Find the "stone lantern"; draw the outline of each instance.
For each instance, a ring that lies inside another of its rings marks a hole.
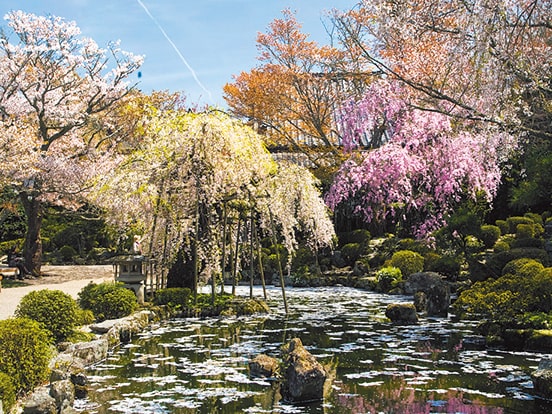
[[[115,281],[124,283],[124,286],[134,291],[136,295],[138,303],[143,304],[145,300],[145,282],[147,277],[146,264],[147,260],[145,256],[139,255],[125,255],[123,256],[119,256],[113,259],[114,272],[115,276]]]

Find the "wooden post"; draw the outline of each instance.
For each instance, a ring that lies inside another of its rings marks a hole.
[[[238,217],[238,223],[236,235],[236,241],[234,254],[234,258],[232,276],[232,294],[234,297],[236,293],[237,275],[238,262],[239,248],[239,240],[241,228],[241,219],[242,218]]]
[[[279,251],[277,243],[275,227],[273,215],[269,207],[269,212],[271,225],[273,244],[275,246],[276,252],[277,261],[279,273],[281,286],[283,301],[284,303],[285,313],[288,314],[288,308],[286,296],[285,291],[285,282],[282,268],[281,264]]]
[[[198,268],[199,264],[198,255],[199,233],[199,193],[196,202],[196,210],[195,214],[196,218],[195,226],[194,245],[193,270],[193,287],[194,305],[197,305],[197,298],[198,276]]]
[[[250,244],[250,299],[254,298],[253,297],[253,293],[254,277],[253,273],[254,267],[254,256],[253,252],[254,252],[253,248],[254,238],[253,230],[254,226],[254,210],[251,206],[250,221],[250,226],[251,226],[249,234]],[[251,197],[250,195],[250,199],[251,201]]]
[[[258,262],[261,279],[263,291],[264,298],[266,301],[267,297],[266,288],[265,278],[262,260],[262,252],[259,239],[256,224],[253,228],[254,232],[255,241],[257,248],[257,252]]]
[[[222,249],[221,268],[222,276],[221,291],[221,295],[224,295],[225,272],[226,264],[226,252],[227,230],[226,232],[227,224],[227,204],[228,203],[224,202],[223,207],[223,220]]]

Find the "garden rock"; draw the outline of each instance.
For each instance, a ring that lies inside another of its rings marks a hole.
[[[552,359],[548,358],[540,361],[538,368],[535,372],[531,375],[535,391],[538,395],[544,398],[552,399]]]
[[[284,366],[283,375],[283,381],[280,388],[281,393],[284,400],[293,403],[302,403],[321,400],[324,394],[324,386],[327,376],[326,370],[304,347],[299,338],[294,338],[289,343],[283,354],[283,362]]]
[[[75,357],[81,359],[85,365],[90,365],[105,359],[107,357],[109,346],[107,339],[102,337],[102,338],[88,342],[82,343],[78,343],[69,348],[67,352],[71,354]]]
[[[388,305],[385,313],[386,317],[390,319],[393,323],[400,324],[405,324],[405,325],[418,323],[418,318],[415,305],[411,303],[394,303]]]
[[[126,317],[114,320],[109,320],[89,326],[92,331],[104,335],[108,342],[109,346],[116,346],[122,343],[129,343],[132,339],[133,335],[138,334],[146,328],[154,317],[154,314],[150,311],[141,311]]]
[[[427,296],[424,291],[419,291],[414,294],[414,306],[415,304],[416,311],[421,313],[426,312],[427,308]]]
[[[279,370],[279,363],[276,359],[266,355],[260,354],[255,357],[254,359],[249,362],[250,376],[260,378],[274,378],[277,374]]]
[[[49,387],[38,387],[23,403],[23,414],[57,414],[58,410],[56,405],[56,401],[50,394]]]
[[[73,384],[70,380],[63,380],[52,383],[50,387],[50,396],[54,398],[57,407],[59,411],[63,411],[69,407],[71,407],[74,402],[75,394],[75,388]]]
[[[409,275],[404,283],[403,290],[404,294],[411,295],[416,295],[417,292],[424,292],[427,300],[425,309],[418,308],[418,312],[424,312],[429,316],[447,316],[451,297],[449,284],[437,273],[433,272],[419,272]],[[417,305],[422,306],[421,302]]]

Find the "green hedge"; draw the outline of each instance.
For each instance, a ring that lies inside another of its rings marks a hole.
[[[420,254],[410,250],[399,250],[393,254],[388,264],[393,267],[399,268],[403,277],[407,277],[412,274],[423,271],[424,265],[424,258]]]
[[[53,339],[50,333],[36,321],[25,318],[12,318],[0,321],[0,370],[9,376],[17,396],[30,391],[47,380],[49,375],[49,363],[53,353]]]
[[[184,309],[184,308],[188,307],[190,299],[191,294],[191,290],[188,288],[164,288],[156,291],[154,296],[153,301],[155,305],[167,305],[173,307]]]
[[[389,292],[392,288],[396,287],[399,282],[402,281],[402,274],[400,269],[396,267],[389,266],[379,269],[376,273],[376,290],[379,292]]]
[[[15,388],[12,381],[11,377],[7,374],[0,371],[0,400],[2,403],[2,407],[5,412],[9,412],[11,408],[15,403],[16,399],[16,395]]]
[[[108,319],[118,319],[130,315],[137,307],[137,299],[135,294],[132,290],[125,288],[122,283],[109,282],[105,282],[98,284],[91,282],[80,291],[78,295],[78,302],[82,308],[91,310],[98,321],[102,321]]]
[[[497,241],[501,235],[501,230],[498,226],[490,225],[481,225],[481,232],[480,237],[486,249],[487,248],[492,248]]]
[[[21,300],[15,312],[16,316],[35,320],[51,332],[56,342],[62,342],[72,335],[78,323],[78,306],[75,300],[69,295],[59,290],[52,290],[44,289],[31,292],[24,296]]]
[[[523,264],[515,274],[509,273],[497,279],[489,279],[483,282],[478,282],[468,289],[463,291],[453,305],[458,314],[479,319],[488,319],[492,321],[505,322],[513,325],[524,320],[526,314],[549,313],[552,309],[552,268],[543,268],[540,263],[534,261]]]

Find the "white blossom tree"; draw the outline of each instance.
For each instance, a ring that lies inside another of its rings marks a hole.
[[[44,203],[55,203],[68,206],[78,201],[85,191],[90,180],[111,167],[112,163],[109,152],[113,145],[110,126],[105,124],[111,108],[131,89],[125,79],[142,64],[142,58],[123,51],[116,42],[101,50],[92,39],[83,37],[75,22],[69,22],[54,16],[43,17],[14,10],[6,15],[7,26],[0,35],[0,157],[0,183],[16,187],[26,213],[28,227],[24,247],[25,260],[34,274],[39,274],[42,252],[40,230]]]
[[[184,249],[201,264],[203,278],[212,280],[222,272],[222,253],[226,240],[235,240],[237,229],[233,227],[230,238],[222,236],[228,215],[239,221],[240,210],[248,210],[248,216],[256,215],[262,231],[269,232],[277,228],[291,256],[296,247],[295,232],[299,230],[310,237],[312,250],[331,244],[334,233],[328,212],[316,186],[316,181],[308,170],[298,166],[279,166],[265,148],[259,135],[241,122],[217,111],[197,114],[171,111],[153,116],[148,121],[148,135],[140,148],[129,155],[127,159],[98,185],[95,201],[107,210],[112,223],[122,229],[133,223],[148,235],[146,253],[159,258],[165,263],[173,263],[179,250]]]

